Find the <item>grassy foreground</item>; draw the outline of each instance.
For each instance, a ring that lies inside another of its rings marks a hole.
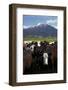
[[[38,37],[28,37],[24,38],[24,41],[35,41],[33,42],[40,41],[45,41],[50,42],[57,41],[57,39],[58,38],[54,37],[48,36],[50,37],[40,37],[42,38]]]

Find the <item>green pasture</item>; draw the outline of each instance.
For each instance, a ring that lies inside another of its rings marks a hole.
[[[40,37],[42,38],[38,37],[27,37],[23,38],[25,42],[26,41],[34,41],[34,42],[38,41],[42,41],[53,42],[57,41],[57,38],[55,37],[50,36],[48,37]]]

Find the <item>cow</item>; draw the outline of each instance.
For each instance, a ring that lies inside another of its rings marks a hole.
[[[25,47],[27,48],[23,49],[23,73],[26,73],[26,69],[27,70],[31,67],[32,61],[32,53],[30,49],[31,48]]]
[[[35,73],[42,73],[40,72],[45,73],[57,72],[57,42],[47,43],[49,42],[43,41],[39,41],[37,42],[33,42],[27,43],[23,45],[23,68],[24,74]]]
[[[45,51],[43,54],[43,57],[44,65],[48,65],[48,55]]]

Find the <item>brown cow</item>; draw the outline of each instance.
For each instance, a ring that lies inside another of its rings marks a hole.
[[[54,44],[52,47],[51,45],[51,55],[52,53],[51,57],[52,63],[53,65],[56,59],[57,61],[57,48]]]
[[[27,47],[23,50],[23,71],[24,73],[26,69],[30,68],[30,67],[32,63],[32,54],[31,50]]]

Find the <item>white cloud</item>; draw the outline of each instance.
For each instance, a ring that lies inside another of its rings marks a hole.
[[[24,29],[26,29],[30,27],[31,26],[23,26]]]
[[[38,26],[42,24],[43,23],[38,23],[37,25],[27,26],[24,25],[23,28],[26,29],[32,27]]]
[[[46,21],[45,24],[47,24],[52,26],[56,28],[57,28],[57,19],[50,19]],[[23,28],[26,29],[32,27],[32,28],[36,26],[38,26],[42,24],[43,24],[45,23],[41,23],[39,22],[35,25],[26,25],[28,26],[24,25]]]
[[[39,23],[37,24],[38,26],[42,24],[43,23]]]
[[[57,28],[57,20],[55,19],[49,19],[51,20],[47,20],[46,23],[47,24],[53,26],[53,27]]]
[[[54,24],[58,21],[55,19],[54,20],[52,19],[48,20],[45,22],[48,24]]]

